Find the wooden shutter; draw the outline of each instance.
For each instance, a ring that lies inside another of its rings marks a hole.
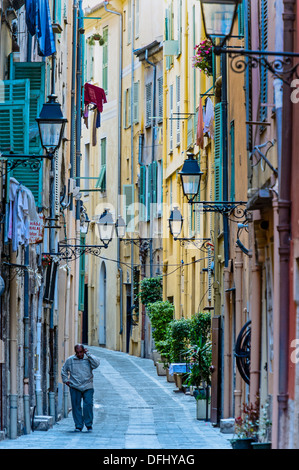
[[[172,153],[173,149],[173,85],[170,85],[170,122],[170,127],[169,125],[170,131],[170,150]]]
[[[267,106],[261,106],[267,103],[268,99],[268,71],[266,67],[262,65],[261,67],[260,86],[261,87],[260,92],[260,121],[266,121],[267,117]],[[261,46],[261,50],[268,50],[268,0],[261,0],[261,19],[260,23],[261,25],[260,29],[261,39],[260,38]]]
[[[235,125],[234,121],[231,122],[230,131],[230,154],[231,158],[230,173],[230,200],[233,201],[235,200]]]
[[[139,198],[140,208],[139,217],[140,221],[145,221],[145,217],[146,197],[146,168],[144,165],[140,166],[140,175],[139,194]]]
[[[0,81],[0,151],[3,153],[8,153],[10,152],[18,154],[29,154],[29,111],[30,89],[30,84],[29,80],[6,80],[4,81]]]
[[[215,184],[215,201],[222,201],[222,156],[223,152],[222,143],[222,107],[223,109],[222,103],[218,103],[215,107],[215,129],[214,136],[215,154],[214,158]]]
[[[182,0],[178,0],[177,20],[177,25],[178,43],[178,50],[177,55],[180,55],[182,50]]]
[[[147,214],[147,220],[150,220],[151,213],[150,215],[151,207],[151,178],[152,166],[150,165],[148,165],[147,170],[147,192],[146,196],[147,198],[146,202]]]
[[[108,92],[108,27],[104,27],[106,28],[103,28],[103,38],[105,42],[103,46],[103,55],[102,74],[102,86],[105,91],[106,95]]]
[[[140,83],[139,81],[134,83],[133,94],[133,121],[135,124],[139,122],[139,93]]]
[[[238,32],[239,36],[244,36],[244,0],[242,0],[238,7]]]
[[[160,123],[163,119],[163,77],[160,77],[158,80],[158,113],[159,121]]]
[[[135,231],[134,222],[134,206],[133,208],[134,200],[134,186],[133,184],[129,184],[127,185],[123,185],[123,193],[125,197],[124,219],[126,223],[127,227],[127,231],[128,233],[133,232]]]
[[[152,83],[148,83],[145,87],[146,95],[146,118],[145,123],[146,127],[150,127],[152,123],[150,118],[152,117]]]
[[[152,191],[153,189],[152,197],[153,209],[152,216],[155,217],[157,216],[157,202],[158,202],[157,198],[158,190],[157,186],[158,182],[158,165],[156,161],[154,161],[151,165],[152,178],[153,182],[153,186]]]
[[[176,125],[176,140],[177,146],[180,142],[180,109],[181,89],[181,85],[180,76],[176,76],[176,120],[177,118]]]
[[[85,253],[82,253],[80,257],[79,281],[79,310],[84,311],[84,306],[85,286]],[[80,243],[81,245],[85,245],[85,235],[81,235],[80,238]]]
[[[128,19],[127,28],[127,43],[129,44],[131,43],[132,25],[132,4],[131,0],[128,0],[127,15],[127,21]]]
[[[140,2],[139,0],[135,0],[135,38],[137,38],[139,37],[140,21]]]
[[[29,120],[29,154],[42,154],[43,151],[40,140],[38,127],[36,119],[40,114],[43,105],[45,101],[45,62],[13,62],[11,57],[10,75],[12,79],[23,79],[25,78],[30,80]],[[33,172],[32,170],[19,167],[12,171],[12,175],[30,189],[35,197],[35,201],[38,206],[42,206],[43,176],[43,161],[39,172]]]

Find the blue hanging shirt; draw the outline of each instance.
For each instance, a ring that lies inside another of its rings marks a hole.
[[[26,0],[26,21],[27,27],[29,31],[32,36],[36,35],[38,41],[39,47],[39,56],[49,56],[56,52],[55,40],[52,25],[49,5],[48,0]]]

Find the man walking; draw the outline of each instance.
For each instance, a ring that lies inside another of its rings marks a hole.
[[[100,362],[99,358],[96,357],[88,352],[81,343],[75,346],[75,355],[70,356],[66,361],[62,368],[61,373],[62,380],[70,389],[72,408],[72,413],[75,425],[75,431],[78,432],[82,431],[85,423],[88,431],[92,431],[93,417],[93,396],[94,392],[93,383],[93,370],[99,366]],[[83,398],[83,415],[82,412],[81,401]]]

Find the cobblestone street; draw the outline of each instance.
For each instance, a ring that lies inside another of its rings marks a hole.
[[[28,435],[21,436],[14,440],[7,439],[0,442],[0,450],[5,449],[231,449],[229,440],[233,435],[222,434],[208,422],[196,419],[196,403],[194,397],[187,394],[174,392],[175,384],[167,382],[166,377],[157,375],[155,366],[152,360],[135,357],[122,353],[95,347],[87,347],[92,354],[100,357],[101,361],[99,368],[94,371],[94,422],[93,431],[89,434],[85,429],[80,433],[75,433],[71,411],[68,417],[59,421],[48,431],[35,431]]]

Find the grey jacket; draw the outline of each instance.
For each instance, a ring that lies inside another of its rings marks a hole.
[[[89,353],[85,353],[83,359],[79,359],[74,355],[70,356],[66,361],[62,368],[61,372],[61,376],[63,383],[70,382],[70,387],[83,391],[93,388],[93,374],[92,370],[98,367],[100,363],[100,359]]]

